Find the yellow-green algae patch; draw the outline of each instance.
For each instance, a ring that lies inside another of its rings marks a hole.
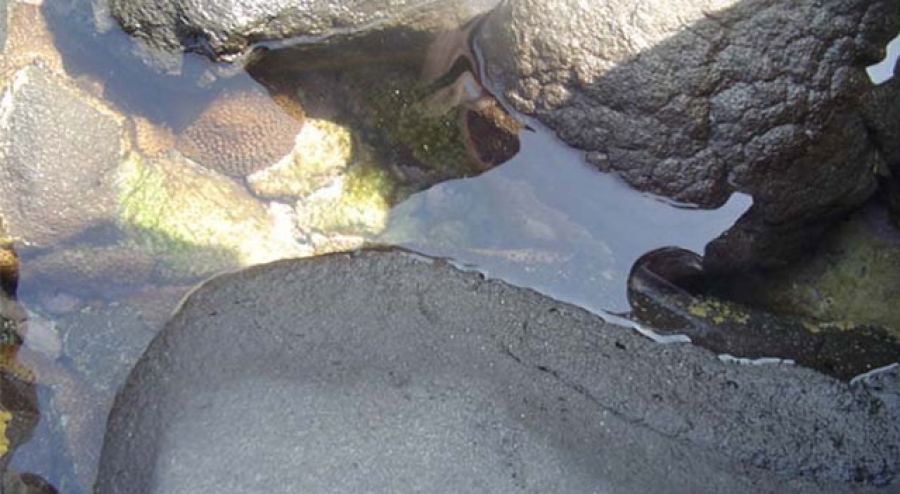
[[[747,310],[738,304],[732,303],[714,298],[706,297],[693,299],[687,308],[688,312],[692,315],[712,322],[720,325],[726,323],[745,325],[750,321],[750,315]]]
[[[753,304],[780,314],[794,314],[814,321],[810,324],[818,329],[841,330],[868,325],[881,327],[895,335],[900,336],[900,285],[900,247],[895,234],[881,234],[878,229],[889,227],[878,211],[870,210],[862,214],[857,214],[830,233],[817,250],[808,257],[785,269],[768,275],[762,281],[732,287],[733,292],[750,298]]]
[[[385,228],[393,199],[395,185],[390,174],[364,157],[349,168],[346,174],[340,177],[329,187],[321,189],[299,202],[297,206],[298,222],[313,230],[321,232],[358,235],[376,235]]]
[[[479,166],[467,153],[460,123],[460,114],[463,110],[462,106],[449,107],[444,111],[437,111],[429,101],[437,88],[420,80],[417,69],[393,68],[389,70],[376,67],[356,70],[345,80],[354,93],[358,95],[368,115],[369,124],[383,131],[391,144],[409,154],[418,162],[425,180],[429,185],[448,179],[469,176],[477,173]]]
[[[12,418],[12,414],[5,410],[0,409],[0,457],[6,454],[9,450],[10,442],[6,435],[8,425]]]
[[[275,165],[248,176],[248,183],[255,194],[265,198],[304,197],[329,184],[346,171],[351,162],[353,150],[351,133],[348,128],[326,120],[318,119],[307,119],[297,137],[294,149],[288,157]]]
[[[120,220],[124,231],[137,246],[152,251],[160,261],[159,269],[163,278],[187,278],[207,275],[214,272],[304,254],[288,232],[282,233],[274,228],[275,223],[266,209],[243,188],[233,181],[209,171],[172,151],[158,159],[146,160],[132,153],[119,169],[119,192]]]

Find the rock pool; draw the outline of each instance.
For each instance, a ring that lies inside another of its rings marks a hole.
[[[898,81],[882,61],[876,87],[865,75],[898,31],[896,6],[889,1],[833,0],[776,7],[754,0],[709,1],[689,8],[676,1],[639,4],[631,17],[613,15],[628,2],[614,1],[592,11],[576,0],[399,1],[388,15],[355,1],[348,8],[316,12],[325,23],[290,22],[282,1],[269,4],[280,23],[258,30],[246,11],[211,28],[203,15],[190,18],[192,29],[145,32],[127,0],[0,0],[0,354],[0,471],[3,489],[78,494],[91,490],[112,398],[144,351],[193,287],[215,275],[279,260],[376,247],[401,247],[568,303],[642,334],[673,353],[691,340],[731,363],[770,362],[809,367],[844,387],[853,377],[900,361],[900,270],[898,124]],[[845,465],[821,475],[854,488],[900,482],[896,465],[879,469],[871,459],[854,479]],[[598,18],[613,19],[596,38],[576,34]],[[764,455],[751,467],[782,471]],[[169,13],[176,0],[150,2]],[[529,15],[543,10],[569,13],[558,17]]]

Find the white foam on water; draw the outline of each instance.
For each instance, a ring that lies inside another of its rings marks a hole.
[[[797,363],[792,359],[785,359],[774,357],[748,358],[736,357],[729,354],[718,354],[718,359],[723,362],[744,365],[794,365]]]

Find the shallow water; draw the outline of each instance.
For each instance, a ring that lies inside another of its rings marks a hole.
[[[737,193],[718,210],[701,210],[633,191],[614,176],[601,173],[586,164],[581,152],[567,148],[537,122],[526,122],[532,128],[519,134],[521,152],[504,164],[478,176],[442,182],[409,196],[391,208],[383,231],[363,228],[347,233],[345,225],[330,231],[294,224],[296,216],[277,214],[293,207],[284,200],[252,198],[261,209],[274,216],[272,237],[294,243],[283,251],[303,255],[369,244],[398,245],[427,255],[450,258],[459,265],[606,315],[627,313],[630,308],[625,286],[633,263],[644,254],[659,247],[676,246],[702,255],[705,244],[728,229],[752,205],[752,198]],[[61,245],[34,248],[17,244],[23,265],[18,297],[28,311],[32,334],[29,349],[22,354],[26,364],[36,368],[42,420],[32,439],[15,452],[12,467],[41,475],[65,493],[84,493],[102,437],[104,420],[114,394],[132,364],[184,294],[210,273],[177,279],[154,272],[134,284],[122,284],[113,271],[105,289],[79,284],[79,266],[34,270],[30,266],[53,252],[79,244],[117,246],[122,232],[106,227],[87,231]],[[25,23],[41,17],[41,8],[18,3],[10,28],[9,57],[28,58],[30,52],[77,89],[103,102],[129,122],[127,135],[134,140],[142,121],[178,134],[224,90],[273,92],[243,72],[211,89],[197,88],[194,81],[213,66],[198,57],[188,56],[187,78],[166,88],[139,66],[127,66],[100,49],[74,27],[55,20],[46,30]],[[345,112],[326,96],[308,101],[307,117],[324,118]],[[302,85],[322,75],[305,72],[297,85],[315,98],[321,88]],[[99,38],[103,44],[129,43],[124,34],[114,30]],[[397,165],[383,160],[403,153],[375,148],[382,167]],[[34,28],[30,46],[15,35]],[[230,269],[252,264],[244,254]],[[229,179],[235,187],[246,187],[242,179]],[[342,80],[327,72],[325,81]],[[161,154],[169,150],[161,137]],[[154,259],[152,270],[165,260]],[[218,233],[232,236],[232,229]]]

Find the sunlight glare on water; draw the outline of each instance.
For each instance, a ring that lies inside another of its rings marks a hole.
[[[887,53],[884,59],[877,64],[868,67],[867,71],[872,81],[876,84],[881,84],[891,79],[894,75],[895,67],[900,56],[900,35],[891,41],[887,47]]]
[[[705,245],[728,229],[753,203],[749,195],[736,193],[720,209],[708,210],[677,206],[660,198],[634,191],[613,175],[601,173],[584,162],[583,152],[568,147],[535,122],[529,122],[537,131],[520,133],[522,151],[509,162],[476,178],[446,182],[420,193],[394,209],[394,218],[419,211],[425,223],[439,223],[443,221],[470,222],[473,232],[464,243],[453,245],[424,238],[401,240],[399,245],[431,255],[450,258],[467,267],[520,286],[532,288],[558,299],[581,306],[598,313],[628,311],[625,282],[631,265],[646,252],[666,246],[680,247],[702,255]],[[495,197],[504,193],[520,197],[522,189],[533,194],[529,199],[531,206],[542,205],[556,212],[547,219],[547,238],[536,240],[537,235],[528,228],[526,219],[540,208],[517,210],[515,197]],[[542,243],[559,257],[573,259],[548,272],[534,268],[533,258],[514,259],[514,254]],[[462,197],[467,209],[421,207],[422,203],[440,203],[447,196]],[[502,244],[496,245],[497,231],[503,231]],[[504,257],[498,252],[517,248]],[[473,206],[472,201],[484,203],[484,207]],[[492,257],[487,245],[499,254]],[[389,226],[387,238],[392,238]]]

